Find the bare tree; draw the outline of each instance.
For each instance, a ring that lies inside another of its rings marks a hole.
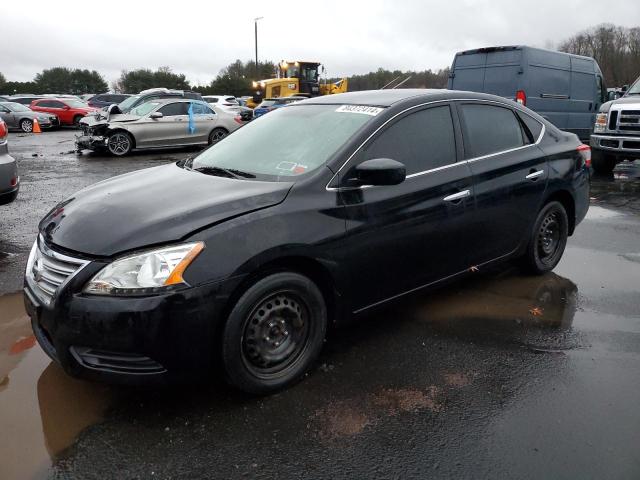
[[[607,24],[602,24],[579,33],[561,43],[559,50],[566,52],[595,58],[603,73],[606,84],[610,86],[619,86],[633,82],[640,74],[640,27],[629,28]]]

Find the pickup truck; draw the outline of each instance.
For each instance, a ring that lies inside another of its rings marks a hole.
[[[602,104],[597,115],[593,133],[590,137],[590,144],[592,152],[592,163],[594,170],[598,173],[610,173],[617,163],[626,159],[631,160],[640,159],[640,78],[638,78],[631,87],[627,89],[622,97]]]

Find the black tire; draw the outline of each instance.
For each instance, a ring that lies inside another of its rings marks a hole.
[[[559,201],[553,201],[548,203],[542,208],[537,217],[532,230],[526,252],[523,258],[525,268],[530,272],[536,274],[543,274],[552,270],[558,263],[562,256],[566,246],[568,235],[568,217],[564,207]]]
[[[73,126],[77,128],[80,128],[80,124],[79,123],[81,119],[82,121],[83,116],[81,115],[76,115],[73,119]]]
[[[593,168],[596,173],[606,175],[611,174],[617,162],[615,156],[606,153],[596,149],[592,149],[592,157],[591,159]]]
[[[209,145],[212,145],[218,142],[228,135],[229,133],[226,129],[219,127],[213,129],[209,135],[209,140],[208,138]]]
[[[22,132],[28,133],[32,133],[34,124],[32,120],[28,119],[21,119],[19,123],[20,128]]]
[[[270,275],[256,282],[237,301],[226,322],[222,336],[222,357],[225,376],[228,383],[244,392],[261,395],[275,392],[291,385],[301,378],[315,360],[321,350],[325,336],[327,323],[327,312],[323,295],[315,284],[305,276],[292,272],[283,272]]]
[[[134,140],[132,136],[127,132],[123,131],[117,131],[110,134],[107,140],[107,148],[110,153],[115,156],[121,157],[126,155],[130,153],[134,146]]]

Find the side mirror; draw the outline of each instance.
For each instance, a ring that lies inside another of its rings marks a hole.
[[[396,185],[402,183],[406,177],[406,169],[403,163],[388,158],[378,158],[364,161],[355,167],[355,178],[351,180],[360,185],[372,185],[376,186],[389,185]]]
[[[607,101],[611,101],[617,99],[618,97],[617,93],[615,91],[611,91],[607,93]]]
[[[63,108],[63,110],[68,111],[66,110],[70,110],[70,107],[68,105],[64,105]]]
[[[149,116],[149,118],[154,119],[154,120],[159,119],[163,117],[163,113],[161,112],[155,111],[157,112],[152,112]]]
[[[621,89],[623,93],[627,91],[629,89],[629,85],[628,84],[624,84],[626,85],[623,85]]]

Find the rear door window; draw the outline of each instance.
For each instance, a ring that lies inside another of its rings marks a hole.
[[[525,144],[522,129],[513,111],[509,108],[491,105],[477,104],[462,104],[460,108],[463,117],[465,154],[467,158],[478,157],[521,147]]]
[[[405,164],[407,176],[413,174],[451,164],[456,162],[456,150],[454,129],[449,105],[426,109],[410,114],[398,120],[379,134],[363,151],[361,161],[377,158],[390,158]]]

